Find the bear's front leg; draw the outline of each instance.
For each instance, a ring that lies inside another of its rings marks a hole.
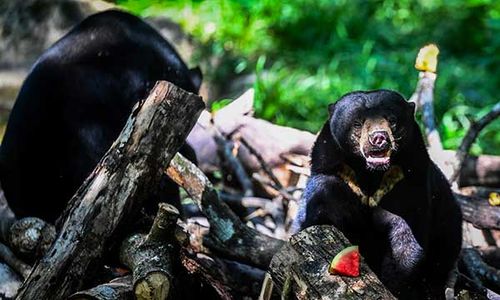
[[[382,208],[376,207],[373,211],[373,221],[377,230],[384,232],[388,239],[388,244],[389,248],[384,257],[382,262],[380,276],[385,285],[392,291],[408,291],[409,293],[415,288],[414,279],[422,265],[424,257],[424,253],[423,249],[419,244],[414,235],[411,229],[404,219]]]

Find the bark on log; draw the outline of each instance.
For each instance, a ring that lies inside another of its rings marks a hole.
[[[482,186],[495,187],[500,188],[500,157],[496,156],[486,155],[479,156],[468,156],[465,160],[462,168],[460,172],[459,181],[458,179],[459,186]]]
[[[500,248],[494,246],[491,246],[487,247],[482,247],[477,249],[479,252],[484,261],[489,265],[497,269],[500,269]]]
[[[16,257],[16,255],[5,245],[1,243],[0,244],[0,259],[3,263],[4,262],[14,270],[23,278],[27,278],[30,273],[31,269],[31,266],[30,266]]]
[[[468,222],[473,224],[476,228],[483,229],[500,229],[500,207],[490,205],[487,200],[475,197],[471,197],[462,195],[455,193],[455,198],[460,205],[462,211],[463,219]]]
[[[500,271],[492,267],[487,265],[482,259],[479,253],[476,249],[472,248],[464,248],[461,253],[460,262],[467,271],[469,278],[471,278],[479,288],[480,291],[483,285],[492,290],[493,292],[498,293],[500,292]]]
[[[205,173],[220,169],[220,160],[216,154],[217,146],[209,131],[210,126],[214,126],[225,136],[239,135],[248,142],[266,163],[269,167],[273,168],[287,162],[282,156],[289,154],[295,154],[308,155],[315,140],[315,135],[309,132],[287,127],[276,125],[264,120],[252,117],[253,103],[253,91],[250,90],[226,106],[216,112],[212,117],[211,113],[204,111],[188,138],[188,142],[192,145],[196,152],[201,168]],[[239,148],[238,159],[242,162],[246,169],[254,172],[261,170],[261,162],[244,146]]]
[[[237,156],[233,155],[233,144],[225,138],[222,134],[218,132],[215,126],[211,126],[211,131],[213,138],[217,145],[218,150],[217,152],[222,159],[225,164],[230,171],[234,173],[243,190],[243,195],[249,197],[253,196],[253,186],[252,182],[248,176],[245,169],[242,164],[239,160]]]
[[[32,217],[27,217],[17,221],[10,227],[9,243],[10,247],[24,259],[30,263],[43,256],[50,248],[56,237],[56,231],[54,226],[38,218]]]
[[[63,223],[58,237],[50,251],[37,265],[21,289],[17,299],[58,299],[65,298],[79,289],[88,275],[92,274],[106,245],[113,242],[113,237],[139,210],[141,203],[158,184],[164,169],[183,143],[187,134],[194,124],[204,104],[199,96],[188,93],[168,82],[158,82],[146,100],[137,104],[118,138],[72,199],[61,219]]]
[[[132,280],[132,276],[128,275],[114,279],[107,283],[103,284],[97,286],[87,290],[81,291],[72,295],[67,299],[71,300],[128,300],[133,299],[134,295],[133,290]]]
[[[441,140],[436,126],[434,113],[433,98],[434,85],[437,77],[436,73],[427,71],[425,72],[419,72],[419,78],[416,89],[409,101],[416,103],[416,109],[422,111],[422,119],[424,124],[427,141],[431,151],[438,151],[443,149]]]
[[[265,269],[267,268],[272,257],[284,242],[280,240],[269,237],[243,224],[240,220],[230,209],[225,203],[221,201],[216,191],[205,175],[193,164],[177,153],[170,163],[167,173],[171,179],[184,188],[208,219],[210,224],[210,232],[208,241],[208,246],[213,250],[228,258],[232,259]]]
[[[22,280],[9,266],[3,263],[0,263],[0,299],[14,299],[20,286],[21,286]]]
[[[189,273],[194,273],[199,275],[204,281],[215,289],[221,299],[238,299],[248,297],[255,300],[258,296],[265,271],[232,261],[225,260],[215,257],[211,257],[205,254],[199,253],[190,253],[187,251],[182,251],[181,258],[183,264]]]
[[[275,286],[282,298],[292,294],[297,298],[302,299],[395,299],[393,295],[387,290],[362,259],[360,263],[360,277],[346,277],[328,274],[328,267],[334,256],[350,244],[340,231],[332,226],[312,226],[291,237],[290,241],[273,258],[269,270]]]
[[[159,299],[166,299],[172,286],[173,270],[173,257],[175,254],[174,235],[176,222],[179,216],[179,212],[174,206],[164,203],[160,203],[158,212],[151,229],[147,235],[141,234],[136,234],[126,239],[122,244],[120,251],[120,261],[132,270],[134,291],[136,299],[142,300]]]

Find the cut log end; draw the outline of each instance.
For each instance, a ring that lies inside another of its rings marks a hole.
[[[134,288],[135,295],[138,300],[155,300],[166,299],[169,293],[170,288],[170,284],[168,276],[161,272],[152,272],[142,279],[137,281]]]

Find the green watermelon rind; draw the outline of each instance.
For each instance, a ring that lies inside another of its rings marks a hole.
[[[359,247],[355,245],[354,246],[350,246],[344,249],[337,254],[333,259],[330,264],[329,269],[328,269],[330,274],[335,274],[336,272],[334,269],[334,268],[343,257],[347,254],[356,251],[354,252],[359,252]]]

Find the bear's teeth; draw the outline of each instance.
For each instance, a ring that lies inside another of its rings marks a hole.
[[[373,163],[384,164],[389,162],[390,158],[388,157],[375,157],[369,156],[367,159],[368,162]]]

